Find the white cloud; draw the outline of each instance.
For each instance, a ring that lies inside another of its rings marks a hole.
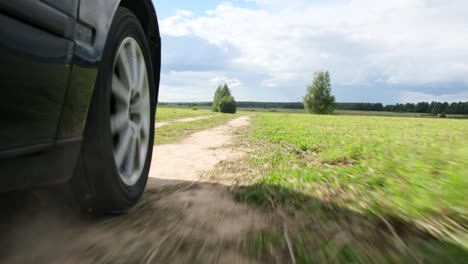
[[[243,86],[240,80],[221,75],[223,73],[212,71],[171,71],[169,72],[163,72],[161,78],[163,81],[160,86],[160,101],[164,102],[171,101],[179,101],[177,102],[186,101],[192,102],[201,101],[207,101],[211,100],[217,85],[227,83],[232,90]]]
[[[441,102],[450,102],[448,103],[457,102],[464,102],[468,101],[468,91],[459,93],[451,94],[434,95],[425,93],[417,92],[405,91],[400,94],[400,101],[403,103],[432,102],[432,101]]]
[[[216,77],[209,80],[211,84],[215,85],[228,84],[229,87],[232,88],[236,88],[241,86],[242,84],[242,82],[238,79],[234,78],[230,78],[223,76],[216,76]]]
[[[179,36],[196,36],[222,48],[228,44],[239,51],[232,60],[235,71],[263,76],[260,85],[267,87],[287,87],[293,83],[305,85],[310,81],[313,71],[330,69],[335,85],[366,85],[372,83],[382,83],[398,85],[421,85],[447,82],[468,84],[468,0],[355,0],[313,1],[298,0],[286,1],[250,0],[246,2],[255,2],[262,8],[254,9],[240,8],[227,1],[202,16],[196,17],[190,12],[178,11],[176,15],[160,22],[162,35]],[[237,78],[233,73],[224,73]]]

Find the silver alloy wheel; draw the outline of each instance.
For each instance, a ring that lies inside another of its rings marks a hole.
[[[148,149],[150,129],[150,97],[148,75],[144,56],[138,43],[133,37],[127,37],[122,42],[115,57],[114,62],[111,89],[112,93],[111,98],[111,120],[110,120],[113,145],[113,153],[120,177],[125,184],[132,187],[140,178],[143,170]]]

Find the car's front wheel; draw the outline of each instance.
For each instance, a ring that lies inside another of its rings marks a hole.
[[[137,203],[145,188],[151,161],[154,134],[155,104],[155,88],[152,67],[150,59],[148,43],[142,28],[138,20],[132,12],[124,8],[119,8],[112,24],[102,59],[84,134],[82,152],[75,176],[72,183],[80,201],[85,209],[102,212],[124,212]]]

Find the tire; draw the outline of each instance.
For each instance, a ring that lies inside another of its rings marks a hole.
[[[136,16],[126,8],[119,8],[112,23],[109,33],[95,86],[94,92],[85,127],[81,153],[72,183],[73,188],[82,208],[88,212],[107,213],[124,213],[137,203],[145,189],[150,167],[154,137],[154,128],[156,105],[156,91],[148,44],[143,30]]]

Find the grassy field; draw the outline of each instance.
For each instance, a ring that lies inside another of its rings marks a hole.
[[[461,120],[410,118],[391,117],[387,118],[368,116],[323,116],[259,112],[254,120],[250,138],[259,144],[254,161],[259,165],[267,164],[269,169],[262,176],[262,181],[287,187],[325,199],[332,193],[336,203],[336,192],[341,193],[339,201],[358,210],[371,211],[376,214],[389,214],[406,219],[418,220],[422,225],[427,217],[466,216],[468,205],[464,199],[465,191],[468,187],[468,122]],[[184,123],[173,123],[158,129],[157,144],[171,143],[180,140],[194,132],[223,124],[237,115],[217,115],[212,118]],[[158,108],[159,120],[169,120],[214,114],[207,109],[197,110],[181,108]],[[240,110],[240,114],[252,113]]]
[[[370,111],[365,111],[343,110],[335,110],[332,115],[348,115],[367,116],[390,117],[402,117],[425,118],[439,118],[431,114],[421,113],[408,113],[392,112]],[[239,112],[250,113],[257,113],[255,112],[264,113],[284,113],[305,114],[309,114],[307,111],[299,109],[269,109],[247,108],[239,108]],[[468,116],[464,115],[455,115],[449,114],[445,117],[448,119],[468,119]]]
[[[252,202],[293,215],[302,214],[299,220],[290,227],[291,245],[275,244],[275,237],[282,237],[285,230],[269,231],[263,234],[253,234],[251,242],[256,247],[271,252],[268,248],[279,250],[293,250],[303,263],[309,263],[314,254],[320,254],[328,263],[329,250],[341,250],[335,254],[344,262],[359,259],[406,262],[419,258],[434,263],[451,259],[456,262],[468,257],[468,231],[468,203],[465,196],[468,185],[468,121],[460,120],[388,117],[344,116],[320,116],[297,114],[271,114],[264,113],[256,115],[249,133],[250,141],[249,176],[255,175],[253,184],[236,193],[236,197],[242,201]],[[346,246],[335,245],[333,238],[327,237],[337,225],[343,232]],[[314,234],[309,231],[311,225],[322,231],[315,234],[331,244],[318,243],[312,238]],[[367,230],[362,233],[356,234],[356,230]]]
[[[245,179],[239,179],[245,186],[233,189],[235,197],[240,201],[257,204],[276,215],[267,229],[249,234],[244,246],[259,258],[267,261],[290,262],[289,256],[294,255],[296,263],[371,263],[461,263],[468,258],[468,203],[465,199],[468,186],[468,122],[464,120],[429,118],[416,118],[407,114],[399,118],[392,113],[387,116],[365,116],[366,112],[326,116],[307,115],[302,112],[272,112],[241,109],[237,115],[216,115],[209,119],[184,123],[172,123],[158,129],[155,143],[160,144],[177,142],[198,131],[220,125],[240,115],[253,115],[252,124],[247,130],[237,132],[239,144],[250,151],[244,161],[228,165],[227,173],[235,167],[235,173],[242,174]],[[169,108],[160,108],[160,114],[166,120],[212,114],[208,109],[200,110]]]
[[[342,110],[335,110],[333,114],[336,115],[351,115],[368,116],[401,117],[427,118],[438,118],[438,117],[431,114],[425,113],[409,113],[391,112],[369,111],[364,111]],[[459,115],[450,114],[446,115],[447,120],[448,119],[468,119],[468,116],[464,115]]]
[[[181,118],[186,117],[190,117],[202,115],[210,114],[211,107],[203,106],[196,107],[195,111],[188,107],[163,106],[157,109],[162,109],[160,114],[158,112],[159,121],[169,120],[172,118],[177,117]],[[369,111],[338,110],[335,110],[333,115],[347,115],[368,116],[391,117],[402,117],[425,118],[436,118],[438,117],[431,114],[419,113],[407,113],[391,112]],[[238,108],[239,113],[245,114],[268,113],[285,113],[304,114],[308,114],[308,112],[302,109],[274,109],[252,108]],[[446,119],[468,119],[468,116],[464,115],[458,115],[448,114]]]
[[[179,119],[184,118],[195,117],[202,116],[213,115],[213,111],[212,113],[210,109],[200,109],[196,108],[196,110],[189,108],[182,108],[162,107],[158,107],[156,117],[157,122],[160,121],[170,121]]]

